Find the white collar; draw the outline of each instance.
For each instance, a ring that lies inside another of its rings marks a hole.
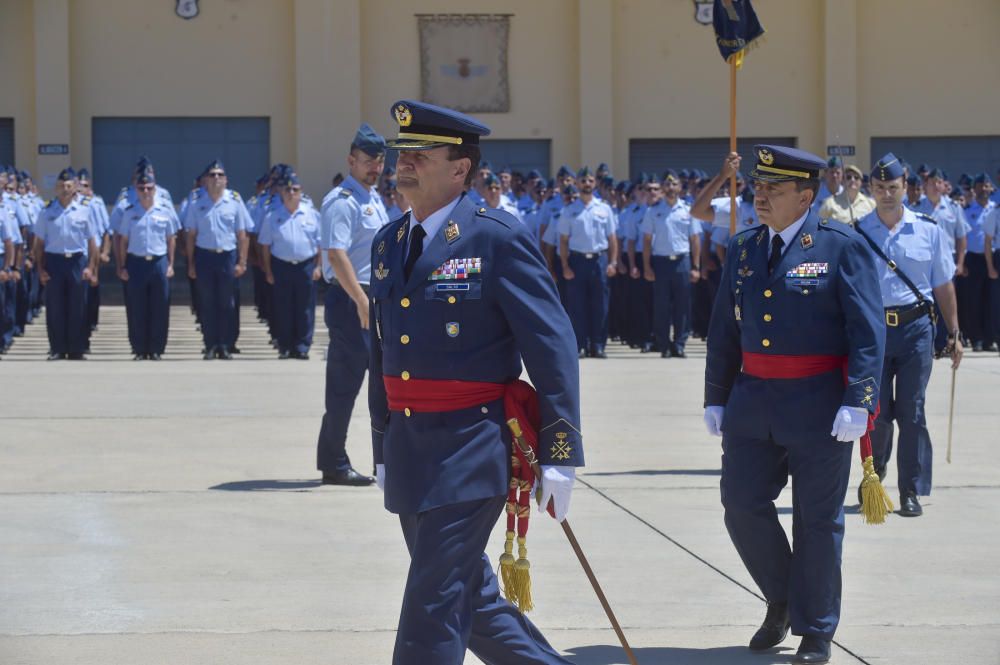
[[[426,234],[423,241],[423,248],[426,249],[430,243],[437,234],[444,222],[448,219],[462,197],[462,195],[460,195],[443,207],[432,213],[422,222],[416,219],[415,215],[411,211],[411,218],[412,222],[410,230],[411,236],[418,223],[422,226]]]
[[[795,236],[801,228],[809,214],[808,210],[802,216],[778,234],[772,228],[768,227],[769,235],[769,243],[773,242],[774,235],[780,235],[783,241],[782,253],[787,250]]]

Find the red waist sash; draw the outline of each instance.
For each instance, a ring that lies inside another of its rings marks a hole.
[[[793,379],[810,377],[840,369],[842,372],[844,385],[848,383],[847,367],[848,363],[848,356],[822,355],[777,355],[743,352],[743,373],[760,379]],[[866,433],[862,435],[860,442],[861,461],[872,456],[872,448],[870,433],[874,428],[874,422],[879,412],[879,405],[876,405],[874,414],[869,413]]]
[[[846,370],[848,356],[822,355],[775,355],[743,352],[743,372],[751,376],[764,379],[788,379],[805,378],[814,376],[839,369]]]
[[[387,394],[388,406],[391,411],[402,411],[407,408],[412,412],[423,413],[446,412],[469,408],[503,398],[507,385],[499,383],[450,380],[414,379],[404,380],[400,377],[390,376],[382,376]]]

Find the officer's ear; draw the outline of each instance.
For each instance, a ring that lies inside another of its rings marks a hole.
[[[467,157],[462,157],[462,158],[452,161],[453,169],[453,178],[460,181],[466,181],[469,174],[472,168],[472,161]]]

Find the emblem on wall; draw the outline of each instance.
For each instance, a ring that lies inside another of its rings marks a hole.
[[[699,24],[706,25],[711,25],[713,22],[713,8],[714,4],[713,0],[694,0],[695,10],[695,19]]]
[[[176,0],[175,13],[180,17],[186,19],[193,19],[199,15],[200,9],[198,4],[200,0]]]

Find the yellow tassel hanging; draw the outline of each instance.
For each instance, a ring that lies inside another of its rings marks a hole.
[[[867,524],[880,524],[884,523],[888,514],[894,510],[894,505],[874,469],[873,457],[869,456],[863,462],[864,477],[861,483],[861,495],[862,499],[861,510]]]
[[[506,541],[504,547],[504,552],[499,559],[503,595],[509,601],[516,604],[514,591],[515,587],[515,560],[513,554],[513,546],[515,535],[514,531],[506,531]]]
[[[514,564],[514,572],[508,599],[523,613],[533,610],[533,603],[531,593],[530,564],[527,558],[527,550],[524,537],[517,537],[519,549],[518,558]]]

